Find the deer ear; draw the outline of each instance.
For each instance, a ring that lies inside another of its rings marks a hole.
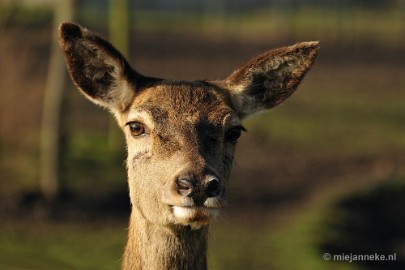
[[[303,42],[291,46],[268,51],[252,59],[246,64],[232,73],[229,77],[220,83],[221,86],[228,89],[231,93],[232,101],[235,108],[241,117],[245,117],[264,109],[269,109],[281,103],[293,93],[306,73],[311,67],[316,57],[319,48],[317,42]]]
[[[68,68],[69,73],[75,84],[85,96],[95,103],[108,108],[114,112],[125,109],[129,105],[135,94],[136,83],[142,79],[142,76],[134,71],[129,65],[122,55],[109,43],[100,37],[86,29],[71,23],[62,23],[59,28],[59,40]]]

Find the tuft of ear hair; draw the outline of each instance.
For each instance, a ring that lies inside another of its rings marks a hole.
[[[235,107],[241,117],[245,117],[264,109],[269,109],[281,103],[293,93],[307,72],[313,64],[319,49],[319,42],[313,41],[311,42],[303,42],[287,47],[280,48],[268,51],[252,59],[247,63],[235,71],[226,79],[218,83],[222,87],[227,88],[231,93],[232,99]]]

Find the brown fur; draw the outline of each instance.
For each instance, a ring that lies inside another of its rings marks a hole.
[[[243,128],[240,123],[243,118],[260,110],[276,106],[293,93],[306,72],[310,69],[318,50],[318,42],[307,42],[266,52],[253,59],[223,81],[172,81],[146,77],[133,70],[119,52],[106,41],[89,31],[75,24],[65,23],[60,26],[60,42],[72,79],[83,94],[94,102],[109,109],[115,116],[118,123],[125,133],[128,150],[127,164],[130,195],[132,206],[128,241],[123,260],[123,269],[206,269],[206,247],[208,223],[225,203],[225,189],[232,166],[236,140]],[[144,128],[140,136],[130,132],[130,127],[133,123]]]

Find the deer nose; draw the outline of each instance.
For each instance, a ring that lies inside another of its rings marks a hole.
[[[189,197],[192,195],[194,186],[194,181],[188,178],[183,177],[177,179],[177,189],[179,194],[184,197]]]
[[[220,180],[219,179],[214,177],[215,178],[210,179],[206,184],[205,188],[205,192],[208,198],[210,198],[218,196],[220,194],[221,190]]]
[[[176,186],[178,194],[183,197],[202,196],[208,198],[219,196],[221,192],[221,182],[217,177],[213,176],[205,177],[209,179],[207,179],[200,184],[198,182],[194,177],[182,176],[176,180]]]

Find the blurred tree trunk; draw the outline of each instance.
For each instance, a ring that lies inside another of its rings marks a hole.
[[[58,196],[60,189],[59,159],[60,118],[64,84],[66,75],[64,62],[58,44],[58,27],[60,22],[72,20],[74,15],[74,0],[60,0],[54,2],[54,13],[51,50],[46,86],[44,94],[41,129],[40,148],[40,191],[48,202],[52,201]]]
[[[129,28],[129,4],[128,0],[109,0],[109,35],[111,43],[128,59],[129,57]],[[110,117],[109,122],[108,143],[110,150],[114,151],[121,148],[123,145],[122,135],[113,117]]]

